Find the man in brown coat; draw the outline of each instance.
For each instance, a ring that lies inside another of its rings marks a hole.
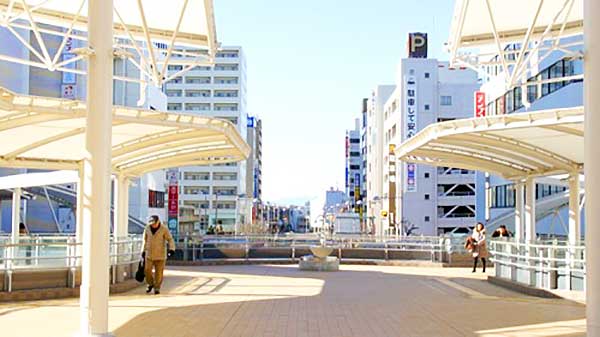
[[[142,256],[145,260],[145,269],[144,267],[146,281],[148,286],[146,292],[149,293],[154,289],[154,294],[159,294],[161,285],[163,280],[163,275],[166,259],[175,253],[175,243],[170,232],[166,226],[162,225],[158,216],[154,215],[150,217],[149,222],[144,231]],[[168,254],[166,248],[166,244],[168,244]],[[156,273],[153,276],[153,267]]]

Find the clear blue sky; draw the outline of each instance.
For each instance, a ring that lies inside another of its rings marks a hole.
[[[263,200],[279,202],[296,202],[324,197],[325,191],[330,185],[344,189],[344,144],[345,130],[352,127],[354,118],[360,117],[362,97],[368,97],[372,88],[378,84],[393,84],[399,59],[406,56],[407,32],[423,31],[429,33],[429,55],[443,60],[448,59],[442,45],[447,39],[454,3],[449,0],[306,0],[302,1],[280,0],[214,0],[218,39],[224,45],[239,45],[244,48],[247,59],[248,93],[248,112],[263,119]]]

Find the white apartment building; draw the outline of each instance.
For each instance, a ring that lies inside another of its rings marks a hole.
[[[247,132],[247,142],[251,149],[251,152],[247,161],[246,176],[246,196],[252,199],[251,213],[247,217],[248,220],[256,221],[259,216],[258,212],[262,203],[262,120],[257,117],[248,117]]]
[[[412,227],[416,233],[427,235],[436,235],[446,233],[462,227],[473,227],[477,219],[477,198],[484,199],[483,186],[479,186],[481,192],[477,194],[476,172],[450,168],[439,168],[396,161],[393,149],[428,125],[434,123],[472,117],[474,113],[473,96],[479,86],[476,72],[465,68],[449,68],[448,63],[426,58],[405,58],[399,62],[395,89],[383,107],[383,151],[382,156],[383,208],[389,212],[387,224],[402,225],[405,231]]]
[[[361,115],[361,133],[360,131],[361,139],[360,145],[361,149],[361,180],[360,184],[362,208],[363,216],[367,213],[367,204],[366,200],[368,199],[367,190],[367,140],[367,109],[369,98],[362,98]],[[367,223],[363,220],[361,231],[365,232],[366,230],[365,225]]]
[[[236,125],[240,134],[246,137],[247,133],[246,88],[246,63],[242,47],[223,47],[216,55],[214,66],[198,66],[166,84],[164,90],[167,96],[169,112],[182,112],[225,119]],[[248,221],[247,216],[252,203],[252,196],[246,196],[246,162],[179,168],[179,232],[190,232],[205,231],[209,225],[221,225],[225,231],[234,231],[236,225]],[[168,73],[173,74],[182,70],[182,66],[171,65]]]
[[[361,190],[362,157],[361,154],[361,122],[359,118],[356,118],[354,122],[354,129],[348,130],[346,132],[345,147],[345,191],[348,202],[348,211],[358,213],[358,208],[361,204],[357,202],[360,200]]]
[[[367,219],[366,228],[367,232],[383,236],[385,228],[387,228],[387,218],[380,216],[383,209],[383,170],[384,136],[385,132],[384,127],[384,105],[395,89],[395,85],[378,85],[372,92],[367,104],[366,149],[366,171],[367,197],[365,201],[367,205]]]

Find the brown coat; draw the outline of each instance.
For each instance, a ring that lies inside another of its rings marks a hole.
[[[151,230],[150,225],[147,225],[144,231],[143,242],[143,250],[145,253],[145,258],[151,260],[166,260],[166,246],[167,242],[170,250],[175,250],[175,243],[169,230],[165,225],[161,224],[157,231],[153,235]]]
[[[485,230],[481,231],[483,232],[478,232],[475,230],[471,236],[476,242],[475,248],[472,253],[473,253],[473,257],[486,258],[488,258],[489,254],[487,248],[485,232]]]

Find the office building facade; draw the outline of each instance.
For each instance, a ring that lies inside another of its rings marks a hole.
[[[210,226],[221,226],[225,232],[234,232],[238,224],[248,223],[252,205],[252,196],[247,196],[247,162],[243,162],[178,168],[178,198],[179,212],[178,217],[180,231],[189,232],[203,232]],[[246,66],[244,53],[241,47],[223,47],[216,55],[214,66],[197,66],[181,76],[176,77],[165,85],[169,112],[180,112],[224,119],[235,125],[242,136],[246,138],[248,122],[246,108]],[[169,73],[174,74],[182,70],[182,66],[173,65],[169,67]]]
[[[379,235],[383,235],[387,226],[387,221],[381,214],[384,209],[383,200],[384,187],[383,182],[383,173],[384,133],[385,135],[383,113],[385,104],[395,89],[395,85],[378,85],[373,90],[367,102],[366,111],[367,118],[366,129],[366,197],[364,201],[367,206],[365,229],[368,233]]]
[[[383,110],[383,168],[382,172],[383,190],[383,203],[388,215],[384,226],[394,231],[398,228],[402,233],[411,232],[426,235],[436,235],[451,232],[461,228],[465,231],[477,222],[477,198],[484,199],[483,186],[477,185],[477,172],[443,167],[439,168],[397,161],[394,152],[395,148],[431,123],[446,122],[461,118],[471,118],[474,113],[473,96],[479,86],[476,71],[464,68],[450,68],[447,62],[424,58],[405,58],[400,61],[397,73],[396,88],[384,105]]]
[[[354,128],[346,131],[345,146],[345,190],[347,201],[347,211],[359,213],[362,202],[361,199],[361,182],[362,166],[361,143],[361,121],[358,117],[354,122]]]
[[[246,218],[251,219],[251,222],[255,224],[260,217],[260,213],[262,202],[262,120],[257,117],[248,117],[247,132],[247,142],[250,147],[251,152],[247,161],[246,176],[246,195],[252,201],[251,214]]]

